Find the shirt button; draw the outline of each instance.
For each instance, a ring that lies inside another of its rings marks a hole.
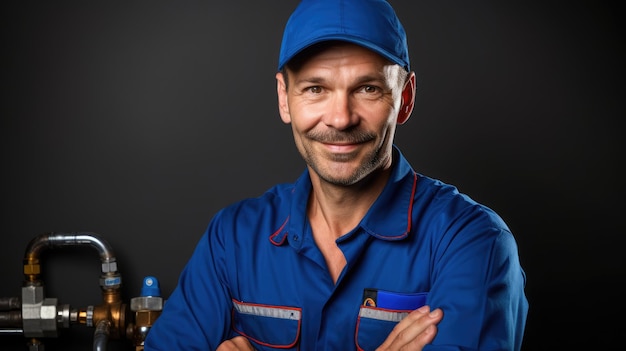
[[[292,239],[295,241],[298,241],[299,238],[298,235],[293,235]]]

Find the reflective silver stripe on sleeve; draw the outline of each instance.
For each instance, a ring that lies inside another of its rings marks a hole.
[[[234,306],[239,313],[265,317],[278,318],[282,319],[297,320],[301,320],[301,311],[295,309],[291,309],[276,307],[269,307],[254,305],[235,303]]]
[[[399,322],[408,315],[408,312],[398,312],[386,311],[378,309],[368,308],[361,308],[359,313],[359,317],[361,317],[379,320],[394,322]]]

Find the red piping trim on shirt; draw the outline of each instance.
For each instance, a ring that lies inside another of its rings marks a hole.
[[[288,222],[289,221],[289,217],[287,217],[287,218],[278,230],[272,234],[269,238],[272,244],[276,245],[274,246],[279,246],[283,244],[286,238],[286,235],[284,236],[280,242],[276,242],[272,239],[275,237],[280,234],[285,226]]]

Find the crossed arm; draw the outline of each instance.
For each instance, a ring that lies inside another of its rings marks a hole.
[[[441,309],[430,310],[429,306],[423,306],[407,315],[403,320],[398,323],[384,342],[377,349],[377,351],[392,351],[396,350],[413,351],[421,351],[425,345],[431,342],[434,338],[437,332],[437,325],[443,317],[443,313]],[[216,351],[255,351],[248,339],[242,336],[237,336],[220,344]]]

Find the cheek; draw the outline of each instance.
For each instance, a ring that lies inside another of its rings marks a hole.
[[[375,128],[381,139],[381,143],[384,143],[392,141],[395,133],[396,127],[396,117],[391,117],[387,119],[372,127]]]
[[[307,132],[311,130],[308,124],[303,124],[303,119],[293,116],[291,123],[291,127],[294,140],[299,149],[300,149],[305,141]]]
[[[396,124],[394,123],[390,123],[392,124],[387,125],[385,131],[384,130],[384,135],[383,137],[386,143],[390,144],[394,142],[393,141],[396,129]]]
[[[304,156],[307,152],[306,151],[307,148],[305,146],[306,139],[303,137],[303,133],[299,132],[293,124],[292,123],[292,128],[294,144],[295,144],[296,148],[300,154]]]
[[[368,112],[368,116],[363,116],[362,122],[367,124],[367,129],[381,133],[385,134],[392,131],[396,128],[397,120],[397,115],[394,110],[388,107],[377,109],[370,109]]]
[[[304,133],[314,128],[319,122],[320,124],[322,114],[313,106],[308,105],[306,106],[295,104],[290,108],[290,117],[294,132],[299,133]]]

